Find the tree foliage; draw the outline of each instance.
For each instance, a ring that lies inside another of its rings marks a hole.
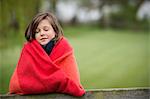
[[[24,31],[27,25],[31,20],[33,16],[34,15],[38,12],[41,6],[42,2],[46,1],[44,0],[0,0],[0,29],[1,37],[6,37],[10,34],[8,30],[12,30],[19,34],[23,34],[23,29]],[[130,24],[134,22],[137,22],[136,18],[136,14],[140,6],[144,1],[145,0],[79,0],[77,1],[81,8],[82,6],[87,7],[90,9],[96,5],[98,5],[95,7],[98,7],[100,11],[101,11],[104,6],[107,5],[109,6],[114,5],[118,5],[122,8],[121,9],[118,13],[111,13],[109,21],[110,21],[109,23],[105,22],[105,16],[102,17],[99,23],[105,24],[106,23],[111,25],[112,24],[118,26],[117,24],[122,22],[123,24],[123,26],[127,24]],[[51,6],[50,11],[56,12],[56,7],[59,0],[48,0]],[[68,0],[64,0],[65,3]],[[92,3],[95,2],[97,3]],[[14,33],[13,35],[15,35]]]
[[[1,6],[0,9],[1,13],[0,17],[1,21],[0,26],[1,26],[0,29],[0,34],[1,32],[2,36],[7,37],[7,31],[11,29],[20,32],[18,31],[23,31],[21,30],[25,29],[26,25],[34,14],[38,11],[38,7],[40,3],[40,0],[38,3],[37,0],[32,0],[28,1],[22,0],[1,0],[0,2]]]

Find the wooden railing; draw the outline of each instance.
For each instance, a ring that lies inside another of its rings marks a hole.
[[[150,88],[117,88],[115,89],[96,89],[86,90],[86,94],[84,96],[80,97],[76,97],[64,94],[60,94],[56,93],[47,94],[31,95],[15,95],[17,94],[9,95],[0,95],[0,99],[150,99]]]

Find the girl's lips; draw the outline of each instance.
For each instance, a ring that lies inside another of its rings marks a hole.
[[[47,41],[47,38],[44,38],[40,39],[41,42],[43,42]]]
[[[48,38],[42,38],[39,40],[44,40]]]

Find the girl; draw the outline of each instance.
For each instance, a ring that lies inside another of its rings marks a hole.
[[[21,53],[20,58],[17,65],[15,70],[11,78],[10,83],[9,91],[12,95],[13,93],[17,94],[31,94],[50,93],[55,92],[60,93],[64,93],[69,94],[75,96],[82,96],[85,92],[85,91],[80,83],[79,73],[73,51],[73,49],[64,36],[61,28],[55,16],[51,13],[45,12],[47,13],[41,13],[36,15],[28,26],[25,32],[25,37],[28,41],[25,43]]]

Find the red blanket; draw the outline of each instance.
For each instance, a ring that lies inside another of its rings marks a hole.
[[[32,94],[49,93],[56,92],[69,94],[75,96],[82,96],[85,92],[85,91],[81,85],[80,82],[79,74],[76,62],[73,51],[73,49],[65,38],[63,37],[62,39],[57,42],[49,56],[47,54],[41,46],[35,39],[31,42],[27,42],[24,46],[22,50],[21,55],[16,68],[10,81],[10,87],[9,89],[10,93],[21,94]]]

